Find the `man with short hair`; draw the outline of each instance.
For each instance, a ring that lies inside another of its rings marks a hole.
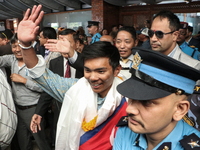
[[[195,40],[192,36],[193,31],[193,27],[192,26],[188,26],[187,31],[186,41],[189,46],[193,48],[195,47],[196,49],[197,47],[200,52],[200,43],[196,38]]]
[[[88,21],[88,27],[87,25],[89,34],[93,35],[92,36],[92,40],[90,44],[91,44],[100,40],[101,36],[101,34],[99,32],[99,22],[95,21]]]
[[[120,56],[116,47],[107,42],[96,42],[86,47],[82,52],[84,60],[84,77],[79,80],[68,78],[62,78],[45,68],[44,60],[40,56],[36,56],[33,48],[30,47],[30,42],[35,38],[38,25],[42,19],[44,12],[39,13],[42,7],[40,4],[38,7],[34,6],[30,17],[29,15],[31,9],[28,9],[18,27],[20,44],[23,49],[24,60],[29,70],[29,75],[35,78],[35,81],[39,83],[45,90],[47,92],[56,99],[63,102],[57,128],[57,136],[56,149],[112,149],[113,139],[114,141],[114,135],[117,129],[116,124],[121,116],[125,115],[126,100],[116,91],[116,86],[123,81],[117,76],[120,71],[121,67],[119,63]],[[56,43],[56,47],[58,51],[68,53],[72,49],[70,43],[66,38],[62,40],[49,40],[49,42]],[[24,35],[30,35],[25,37]],[[35,128],[37,128],[36,124]]]
[[[146,28],[143,28],[139,31],[137,31],[139,41],[142,41],[143,42],[141,46],[139,46],[140,48],[151,49],[150,40],[149,39],[148,30],[150,29]]]
[[[114,44],[114,40],[113,40],[112,36],[108,35],[103,35],[100,39],[100,41],[105,41],[109,42],[113,45]]]
[[[132,73],[132,77],[117,86],[117,90],[123,95],[129,98],[128,105],[126,110],[128,117],[123,117],[118,124],[119,128],[116,134],[113,149],[116,150],[126,150],[130,149],[137,150],[172,150],[195,149],[199,149],[200,132],[195,129],[182,120],[182,117],[188,112],[190,105],[189,101],[187,101],[187,95],[192,94],[196,81],[200,79],[200,71],[186,65],[174,59],[160,53],[150,50],[133,48],[134,59],[135,61],[130,71]]]
[[[180,28],[179,31],[179,35],[177,39],[177,42],[183,52],[192,57],[195,59],[200,60],[199,57],[200,53],[194,48],[188,47],[190,46],[186,43],[185,39],[186,39],[188,24],[187,22],[181,22]]]
[[[57,37],[57,35],[55,29],[51,27],[44,27],[40,32],[39,36],[40,46],[42,46],[43,48],[44,44],[46,44],[48,39],[56,39]],[[51,52],[47,49],[45,49],[45,54],[44,56],[46,63],[47,68],[49,68],[49,64],[51,59],[53,59],[58,57],[62,54],[55,52]]]
[[[179,35],[180,22],[178,17],[173,13],[170,11],[163,10],[154,16],[151,28],[148,32],[150,39],[152,50],[160,52],[188,65],[197,69],[200,70],[200,62],[192,58],[183,52],[179,47],[177,43],[177,39]]]

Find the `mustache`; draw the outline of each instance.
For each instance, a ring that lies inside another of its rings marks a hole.
[[[127,113],[127,116],[138,122],[143,128],[144,126],[145,125],[141,122],[133,118],[135,115],[130,113]]]

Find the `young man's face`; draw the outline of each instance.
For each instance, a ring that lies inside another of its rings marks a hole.
[[[131,54],[131,50],[135,45],[135,41],[130,33],[126,31],[121,31],[119,32],[118,33],[116,39],[116,47],[118,48],[120,55],[122,58],[126,58],[130,56]]]
[[[7,44],[8,42],[8,41],[5,37],[4,39],[0,38],[0,46],[3,46]]]
[[[129,127],[132,131],[136,133],[149,134],[155,134],[164,132],[168,132],[170,133],[173,127],[172,126],[173,115],[177,109],[176,110],[177,102],[176,96],[175,94],[171,94],[171,95],[161,98],[153,100],[141,101],[129,99],[128,101],[128,105],[126,111],[128,115],[128,123]]]
[[[97,26],[91,26],[87,28],[89,29],[88,30],[89,34],[94,35],[97,33]]]
[[[186,29],[179,29],[179,35],[177,39],[177,43],[181,45],[185,40],[186,36],[187,32],[186,34]]]
[[[109,63],[109,58],[105,57],[98,57],[100,58],[96,58],[85,60],[84,67],[84,76],[88,81],[91,87],[94,92],[99,94],[99,96],[103,98],[104,97],[106,96],[108,92],[111,87],[115,76],[117,76],[120,70],[120,67],[117,67],[113,73],[113,71],[112,67]]]
[[[19,46],[18,42],[14,42],[16,43],[11,44],[13,54],[14,54],[17,59],[23,59],[23,58],[20,46]]]
[[[174,49],[176,42],[177,37],[175,33],[174,35],[175,31],[174,33],[168,34],[163,35],[163,38],[159,39],[154,33],[153,37],[150,37],[150,41],[152,49],[152,50],[161,52],[162,53],[166,55],[167,55]],[[163,31],[161,32],[166,33],[171,32],[171,29],[169,27],[169,22],[167,18],[162,18],[162,20],[161,21],[160,17],[156,17],[153,21],[152,23],[151,30],[156,31]]]
[[[39,37],[40,45],[43,46],[45,46],[43,45],[47,42],[48,38],[44,38],[43,34],[43,30],[41,33],[40,31]]]
[[[73,36],[73,34],[69,34],[67,35],[62,35],[62,37],[67,39],[70,43],[71,46],[75,51],[76,47],[75,42]],[[61,53],[64,58],[68,59],[68,54],[64,53]]]

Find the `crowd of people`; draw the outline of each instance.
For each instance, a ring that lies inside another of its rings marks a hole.
[[[171,150],[200,149],[200,119],[199,106],[200,92],[199,88],[200,74],[200,42],[197,35],[192,37],[193,28],[186,22],[181,22],[175,14],[167,10],[160,11],[154,16],[152,22],[145,20],[143,28],[137,29],[131,26],[113,25],[110,34],[106,28],[99,32],[99,21],[88,21],[87,29],[92,38],[87,37],[82,26],[76,31],[68,28],[60,27],[57,31],[50,27],[38,28],[44,14],[40,5],[27,10],[23,19],[18,26],[17,33],[12,34],[8,30],[0,32],[0,85],[1,89],[0,122],[0,149],[23,150],[31,150],[33,138],[40,150],[49,150],[53,149],[60,150],[105,150],[109,149],[120,150],[134,149],[151,150]],[[45,131],[48,125],[50,130],[48,135]]]

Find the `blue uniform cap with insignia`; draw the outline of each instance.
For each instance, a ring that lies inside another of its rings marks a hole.
[[[200,71],[197,70],[178,61],[170,57],[158,52],[150,50],[138,48],[133,48],[132,50],[133,56],[134,54],[132,67],[129,72],[132,73],[132,77],[127,80],[119,85],[118,85],[117,89],[119,93],[126,97],[136,100],[148,100],[160,98],[167,96],[173,93],[175,93],[179,95],[184,94],[189,95],[187,94],[192,94],[197,80],[200,79]]]
[[[88,21],[88,26],[87,27],[95,26],[99,26],[99,22],[97,21]]]

